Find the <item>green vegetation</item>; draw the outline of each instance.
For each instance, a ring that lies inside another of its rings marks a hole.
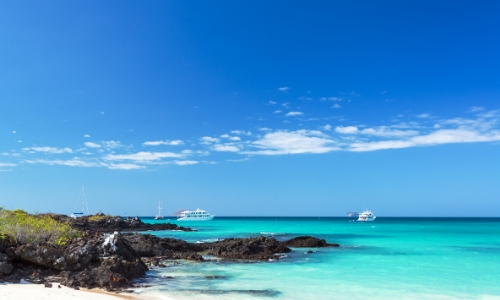
[[[101,214],[103,215],[93,215],[88,217],[88,220],[91,221],[98,221],[102,219],[108,218],[110,217],[109,213],[108,215]]]
[[[11,238],[18,242],[25,244],[29,243],[36,244],[44,242],[55,245],[64,245],[74,237],[78,236],[78,231],[74,229],[68,224],[59,222],[47,216],[43,216],[31,215],[24,211],[19,209],[11,211],[0,208],[0,239]]]

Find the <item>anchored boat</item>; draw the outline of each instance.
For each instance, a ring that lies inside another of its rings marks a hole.
[[[359,212],[358,222],[363,222],[374,221],[376,217],[371,210],[366,210],[360,213]]]
[[[183,211],[177,220],[180,221],[202,221],[211,220],[215,217],[207,212],[204,210],[198,209],[195,211],[188,211],[190,210]]]

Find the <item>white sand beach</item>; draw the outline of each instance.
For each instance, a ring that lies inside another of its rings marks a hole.
[[[0,284],[0,299],[16,299],[23,300],[27,299],[48,300],[86,299],[87,300],[117,300],[121,299],[138,300],[151,300],[157,298],[146,297],[132,294],[119,294],[105,291],[101,289],[88,289],[82,288],[79,290],[62,286],[58,289],[58,283],[53,283],[52,288],[48,288],[41,284],[34,284],[24,282],[17,284]],[[172,299],[163,296],[162,299]]]

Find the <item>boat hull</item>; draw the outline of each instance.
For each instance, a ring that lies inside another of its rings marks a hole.
[[[176,220],[180,221],[206,221],[211,220],[215,217],[213,216],[209,216],[211,217],[181,217]]]

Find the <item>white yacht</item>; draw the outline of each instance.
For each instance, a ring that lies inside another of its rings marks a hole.
[[[363,222],[374,221],[376,217],[371,210],[366,210],[360,213],[359,212],[359,217],[357,221],[359,222]]]
[[[161,204],[161,200],[159,200],[158,209],[158,213],[155,218],[157,220],[162,219],[164,218],[161,212],[163,208],[161,206],[162,202]]]
[[[71,215],[70,217],[74,219],[84,216],[85,212],[88,215],[90,215],[88,208],[88,207],[85,196],[84,187],[82,187],[79,198],[74,211]]]
[[[195,211],[191,211],[187,210],[182,212],[181,213],[177,220],[180,221],[200,221],[211,220],[215,217],[207,212],[204,210],[198,209]]]

